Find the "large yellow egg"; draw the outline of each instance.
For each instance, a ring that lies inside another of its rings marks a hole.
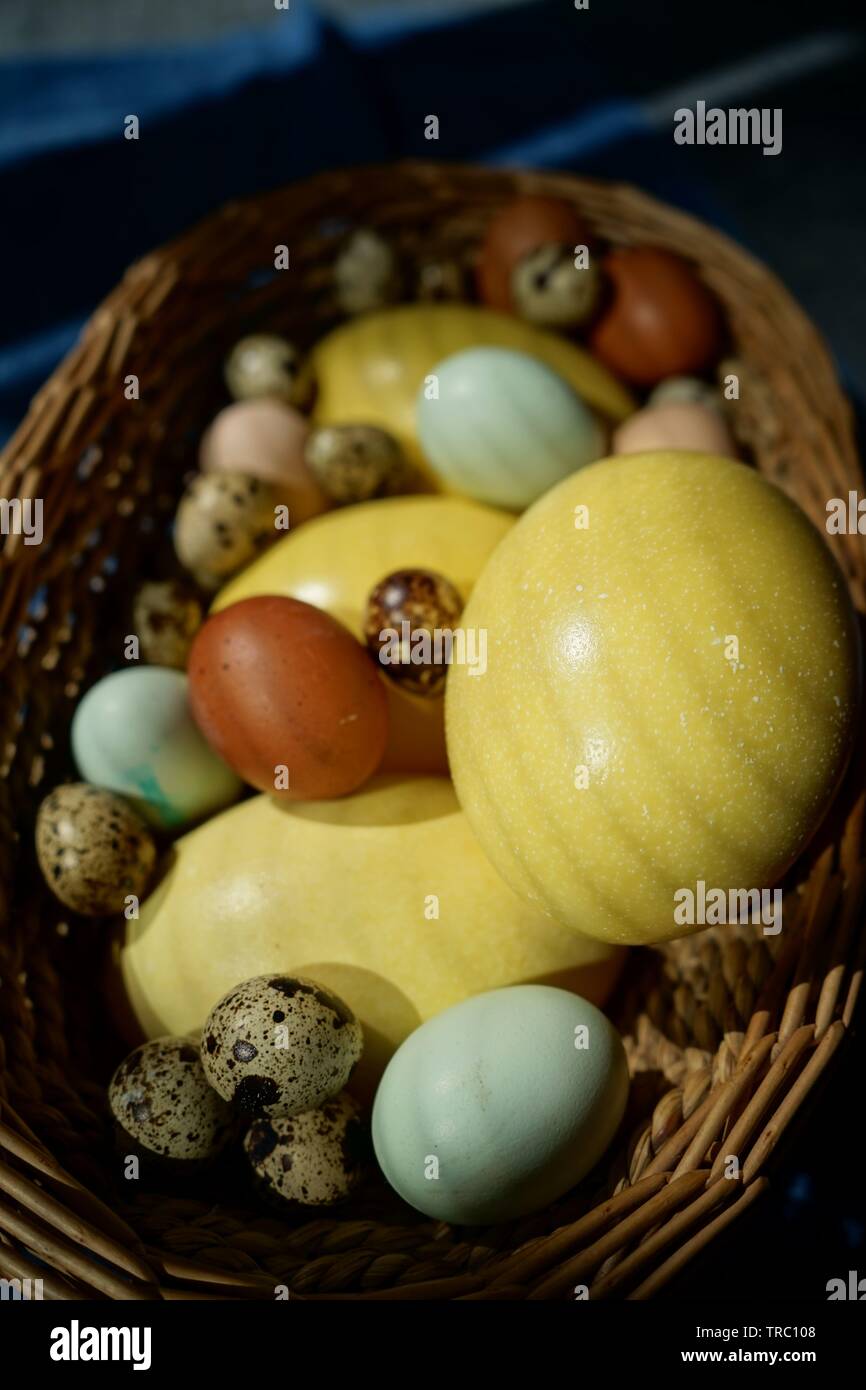
[[[212,1005],[237,982],[268,972],[300,974],[327,984],[344,998],[364,1024],[367,1073],[379,1072],[390,1053],[421,1021],[470,995],[506,984],[535,981],[573,989],[600,1004],[606,998],[621,963],[622,953],[569,932],[517,898],[488,863],[459,808],[449,780],[381,778],[351,797],[333,801],[289,804],[258,796],[178,840],[166,875],[142,906],[139,920],[126,923],[119,964],[128,1003],[145,1035],[183,1034],[202,1025]]]
[[[515,520],[507,513],[456,497],[412,496],[369,502],[324,514],[287,535],[221,590],[214,601],[212,612],[245,598],[266,594],[287,595],[325,609],[363,641],[363,612],[373,586],[394,570],[423,568],[444,574],[466,599],[489,556]],[[421,773],[447,773],[448,767],[444,733],[443,700],[412,695],[383,676],[389,700],[390,733],[382,770]]]
[[[440,486],[424,464],[416,433],[416,400],[425,379],[443,359],[467,348],[498,347],[524,352],[546,364],[567,381],[589,407],[613,421],[621,421],[635,409],[633,398],[608,370],[582,348],[560,336],[541,330],[515,317],[468,305],[449,304],[441,305],[408,305],[358,317],[335,329],[317,344],[310,359],[318,390],[313,416],[314,424],[363,423],[376,425],[394,434],[412,460],[423,469],[434,488]]]
[[[482,677],[455,665],[449,675],[445,704],[449,754],[460,801],[491,860],[521,896],[580,932],[621,943],[655,942],[700,928],[686,923],[689,891],[698,916],[701,890],[753,890],[771,886],[809,840],[826,809],[846,764],[859,697],[859,647],[855,616],[843,577],[818,533],[784,494],[744,465],[704,455],[673,452],[616,458],[591,465],[547,493],[521,518],[491,558],[464,613],[464,624],[487,631],[488,669]]]

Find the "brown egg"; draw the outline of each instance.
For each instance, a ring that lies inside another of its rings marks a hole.
[[[212,615],[199,631],[191,650],[188,670],[190,708],[202,732],[221,757],[250,785],[290,801],[343,796],[359,787],[376,769],[384,753],[388,731],[387,702],[382,681],[369,654],[343,626],[320,609],[291,598],[266,596],[242,600]]]
[[[528,195],[520,197],[505,205],[490,223],[480,250],[476,274],[479,296],[489,307],[505,312],[514,311],[512,275],[517,263],[530,253],[547,244],[591,245],[591,237],[585,222],[569,203],[549,197]]]
[[[400,570],[389,575],[377,584],[369,596],[364,617],[364,631],[368,646],[380,663],[385,674],[409,691],[421,695],[440,695],[444,689],[450,655],[450,634],[459,623],[463,605],[460,595],[452,583],[441,575],[425,570]]]
[[[606,255],[602,267],[609,283],[609,301],[590,333],[589,344],[596,356],[613,371],[632,383],[650,386],[667,377],[700,372],[716,358],[721,348],[723,335],[719,304],[684,260],[670,252],[650,247],[618,248]]]
[[[295,526],[327,510],[328,500],[304,462],[304,452],[309,433],[309,423],[299,411],[280,401],[269,399],[238,401],[219,412],[202,438],[199,454],[199,465],[204,473],[243,473],[269,484],[274,490],[280,503],[288,506],[290,525]]]
[[[737,459],[737,451],[726,423],[719,411],[701,403],[671,403],[646,408],[633,414],[615,431],[612,442],[612,453],[618,455],[673,449],[681,449]]]

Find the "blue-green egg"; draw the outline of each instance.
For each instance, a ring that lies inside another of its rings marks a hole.
[[[575,994],[545,985],[521,985],[480,994],[443,1011],[413,1032],[393,1056],[377,1089],[371,1129],[377,1159],[388,1182],[407,1202],[430,1217],[458,1224],[488,1224],[516,1218],[543,1208],[574,1186],[592,1169],[610,1145],[624,1113],[629,1085],[625,1052],[619,1035],[599,1009]]]
[[[606,446],[605,432],[572,387],[548,366],[522,351],[481,346],[459,352],[441,361],[419,391],[416,410],[419,439],[426,459],[448,487],[482,502],[520,511],[563,478],[602,456]]]
[[[179,829],[226,806],[238,796],[242,783],[206,742],[190,715],[187,696],[187,676],[181,672],[162,667],[131,666],[104,677],[87,692],[77,708],[72,725],[72,752],[80,774],[87,782],[116,792],[129,799],[149,822],[164,829]]]

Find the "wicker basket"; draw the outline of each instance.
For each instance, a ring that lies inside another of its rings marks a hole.
[[[43,498],[45,539],[41,547],[5,540],[0,599],[0,1276],[42,1277],[46,1298],[273,1298],[278,1283],[305,1297],[558,1298],[586,1283],[592,1297],[647,1298],[767,1188],[771,1154],[848,1033],[863,959],[863,758],[856,758],[829,822],[786,885],[785,936],[765,939],[756,928],[726,927],[632,956],[616,1008],[634,1078],[629,1111],[611,1161],[554,1208],[524,1221],[488,1229],[453,1229],[414,1214],[374,1178],[352,1205],[324,1219],[284,1222],[249,1203],[241,1179],[218,1190],[131,1193],[117,1178],[105,1110],[105,1082],[123,1049],[111,1029],[98,987],[106,929],[65,917],[41,883],[32,848],[35,807],[45,790],[69,774],[68,726],[78,693],[107,669],[128,624],[131,588],[170,563],[167,529],[201,429],[221,402],[220,365],[227,348],[247,329],[273,324],[304,345],[337,321],[328,271],[347,223],[378,226],[410,255],[447,253],[469,260],[492,210],[517,190],[543,191],[574,202],[604,239],[664,246],[693,259],[726,308],[732,343],[746,377],[735,427],[757,464],[822,526],[826,501],[860,485],[850,414],[820,337],[774,277],[724,237],[633,189],[570,177],[412,164],[325,175],[223,210],[188,234],[137,264],[93,316],[76,347],[40,392],[0,462],[0,497]],[[866,554],[858,535],[831,539],[862,609]],[[282,242],[291,247],[291,272],[264,274]],[[141,402],[127,401],[122,383],[132,373],[141,381]],[[727,1154],[739,1155],[741,1177],[725,1177]]]

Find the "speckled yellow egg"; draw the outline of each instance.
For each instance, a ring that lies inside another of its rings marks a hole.
[[[426,468],[416,432],[415,406],[419,390],[440,361],[468,348],[497,347],[523,352],[547,365],[568,383],[590,409],[615,422],[625,418],[636,406],[626,388],[585,350],[559,336],[509,315],[459,303],[407,305],[367,315],[336,328],[316,345],[310,361],[318,392],[313,414],[314,424],[373,424],[389,432],[397,439],[412,462]],[[428,469],[430,487],[440,487]]]
[[[460,802],[491,861],[523,897],[581,933],[624,943],[655,942],[699,929],[702,921],[685,922],[689,892],[699,918],[700,889],[751,890],[772,886],[806,844],[825,812],[847,762],[860,694],[860,657],[855,615],[843,577],[824,542],[795,504],[750,468],[718,457],[677,452],[629,456],[592,464],[545,495],[521,518],[490,559],[463,614],[463,625],[487,631],[487,672],[476,679],[456,665],[449,676],[445,702],[449,755]]]

